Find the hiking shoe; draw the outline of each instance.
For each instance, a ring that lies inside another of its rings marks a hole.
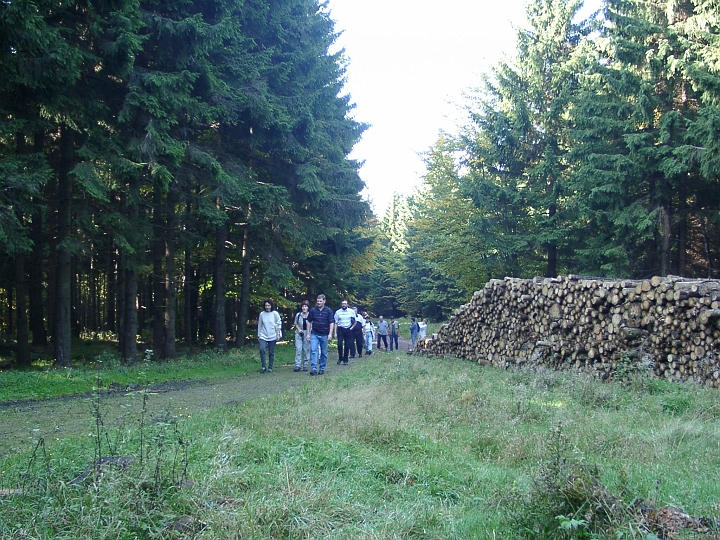
[[[349,365],[348,362],[344,362],[343,365],[345,366]]]
[[[324,370],[320,370],[322,371],[319,371],[319,375],[324,375],[325,371]]]
[[[310,372],[310,376],[314,376],[318,374],[317,373],[315,370],[311,370]]]
[[[308,370],[307,366],[306,368],[305,366],[302,370],[303,372],[307,372]]]
[[[272,367],[271,369],[270,367],[268,370],[269,373],[272,373],[273,371]]]
[[[297,367],[295,367],[293,371],[296,372],[300,372],[301,370],[301,368]]]
[[[261,368],[260,372],[263,373],[267,372],[266,371],[266,368]]]
[[[337,365],[340,365],[342,362],[342,360],[338,360],[337,363]]]

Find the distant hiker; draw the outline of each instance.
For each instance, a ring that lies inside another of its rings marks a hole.
[[[353,338],[354,342],[351,342],[350,355],[351,358],[355,358],[356,350],[359,358],[362,358],[364,339],[364,331],[365,319],[358,311],[357,306],[352,308],[355,313],[355,323],[351,329],[353,333]]]
[[[419,330],[419,325],[414,317],[412,318],[411,319],[411,323],[410,327],[411,339],[412,348],[414,349],[418,338]]]
[[[427,321],[422,319],[419,323],[419,339],[425,339],[426,337]]]
[[[324,374],[328,355],[328,342],[332,337],[335,325],[332,311],[329,307],[325,306],[326,299],[324,293],[317,296],[316,306],[310,309],[307,320],[310,324],[309,331],[309,335],[306,331],[306,340],[310,341],[311,347],[311,376]],[[318,359],[318,347],[320,347],[320,353]]]
[[[367,356],[371,355],[373,346],[375,331],[375,326],[371,319],[367,313],[364,314],[365,322],[364,328],[365,340],[365,348]]]
[[[259,314],[258,319],[258,327],[257,332],[259,345],[261,364],[261,373],[269,372],[273,372],[275,349],[276,342],[281,339],[282,331],[282,321],[279,314],[275,309],[275,305],[271,299],[264,300],[264,311]],[[266,370],[266,349],[268,354],[268,362]]]
[[[307,320],[309,313],[309,302],[305,299],[301,305],[301,311],[296,313],[294,321],[295,333],[295,346],[296,350],[294,372],[307,371],[309,366],[311,357],[310,342],[305,339],[305,335],[308,330],[309,324]]]
[[[393,352],[393,343],[395,349],[399,350],[398,338],[399,334],[399,323],[391,316],[390,323],[390,351]]]
[[[341,364],[348,365],[348,360],[350,349],[354,344],[354,334],[352,328],[355,323],[355,312],[351,309],[349,309],[347,300],[343,300],[339,309],[334,313],[335,330],[338,341],[338,360],[337,365]]]
[[[385,346],[386,351],[388,347],[387,339],[388,331],[388,323],[383,318],[383,316],[379,316],[378,320],[377,329],[377,346],[378,350],[382,350],[381,343],[381,339]]]

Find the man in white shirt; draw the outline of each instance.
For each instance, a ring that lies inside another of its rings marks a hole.
[[[354,339],[352,328],[355,322],[355,314],[353,310],[349,308],[347,300],[343,300],[341,304],[341,308],[336,311],[334,316],[336,336],[338,341],[338,365],[343,364],[348,365],[349,352]]]

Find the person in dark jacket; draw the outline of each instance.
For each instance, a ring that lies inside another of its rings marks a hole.
[[[306,334],[306,339],[310,341],[311,345],[311,376],[324,374],[328,356],[328,344],[333,335],[335,324],[332,310],[325,305],[326,299],[324,293],[317,296],[316,306],[311,309],[308,315],[309,330]]]

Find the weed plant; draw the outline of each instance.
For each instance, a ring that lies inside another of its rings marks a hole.
[[[693,515],[717,518],[720,508],[720,425],[717,392],[694,386],[656,381],[605,383],[576,374],[541,371],[503,371],[462,361],[385,353],[371,356],[338,373],[308,380],[307,384],[290,391],[211,412],[154,423],[143,422],[143,411],[132,425],[109,426],[97,421],[102,402],[88,422],[88,436],[35,445],[24,453],[1,458],[0,538],[113,538],[130,539],[179,538],[216,539],[262,538],[295,539],[419,538],[430,539],[653,538],[654,533],[633,509],[633,501],[676,506]],[[127,466],[99,466],[96,458],[107,453],[132,458]],[[92,471],[81,481],[73,481],[89,467]]]

